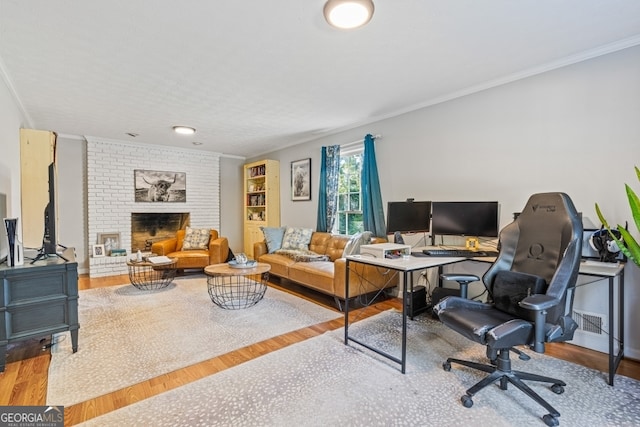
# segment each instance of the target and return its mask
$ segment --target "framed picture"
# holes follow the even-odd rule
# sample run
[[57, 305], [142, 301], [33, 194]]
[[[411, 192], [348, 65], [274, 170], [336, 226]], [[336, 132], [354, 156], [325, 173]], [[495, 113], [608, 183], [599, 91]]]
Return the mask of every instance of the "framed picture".
[[291, 162], [291, 175], [292, 197], [292, 201], [306, 201], [311, 200], [311, 159], [307, 158]]
[[134, 170], [135, 202], [186, 202], [186, 173], [182, 172], [152, 171], [150, 170]]
[[92, 257], [96, 258], [99, 257], [104, 257], [105, 255], [105, 249], [104, 244], [97, 244], [92, 246]]
[[104, 245], [105, 256], [111, 255], [112, 250], [117, 249], [121, 249], [120, 238], [120, 232], [111, 232], [109, 233], [98, 233], [97, 238], [97, 243]]

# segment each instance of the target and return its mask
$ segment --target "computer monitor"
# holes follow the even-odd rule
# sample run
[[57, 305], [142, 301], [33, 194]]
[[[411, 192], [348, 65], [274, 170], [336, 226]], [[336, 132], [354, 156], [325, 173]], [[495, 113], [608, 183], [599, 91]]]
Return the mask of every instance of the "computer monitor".
[[453, 202], [432, 202], [432, 218], [431, 231], [432, 235], [455, 235], [471, 237], [498, 237], [499, 229], [498, 202], [476, 202], [457, 201]]
[[394, 201], [388, 202], [387, 209], [387, 234], [392, 234], [396, 232], [406, 233], [417, 232], [428, 232], [429, 228], [431, 212], [431, 201], [414, 201], [410, 199], [406, 201]]

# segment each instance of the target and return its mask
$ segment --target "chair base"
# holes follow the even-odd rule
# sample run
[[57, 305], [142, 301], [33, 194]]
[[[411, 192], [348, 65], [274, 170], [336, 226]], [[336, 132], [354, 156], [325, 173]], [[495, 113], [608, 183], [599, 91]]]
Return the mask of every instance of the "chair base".
[[560, 413], [545, 400], [522, 381], [525, 380], [552, 383], [551, 389], [554, 393], [559, 394], [563, 393], [566, 385], [563, 381], [553, 378], [525, 372], [512, 370], [509, 355], [509, 349], [504, 349], [499, 351], [498, 357], [495, 361], [496, 365], [487, 365], [459, 359], [450, 358], [442, 365], [445, 371], [451, 371], [451, 363], [454, 363], [485, 372], [489, 373], [489, 375], [467, 390], [465, 395], [461, 397], [461, 401], [465, 407], [470, 408], [473, 404], [472, 397], [482, 389], [495, 382], [500, 381], [500, 389], [507, 390], [508, 383], [511, 383], [528, 396], [550, 412], [542, 417], [546, 425], [551, 426], [558, 426]]

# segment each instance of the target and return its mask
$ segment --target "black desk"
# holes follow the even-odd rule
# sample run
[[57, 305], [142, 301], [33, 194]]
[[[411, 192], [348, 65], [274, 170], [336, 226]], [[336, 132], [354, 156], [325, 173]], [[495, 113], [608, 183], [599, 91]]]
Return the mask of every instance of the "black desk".
[[466, 260], [468, 258], [454, 257], [412, 257], [392, 259], [378, 258], [362, 255], [354, 255], [346, 257], [346, 272], [345, 295], [349, 295], [349, 281], [350, 263], [357, 263], [377, 266], [386, 269], [394, 270], [403, 274], [403, 294], [402, 299], [403, 303], [402, 318], [402, 335], [401, 354], [399, 358], [376, 348], [355, 338], [349, 336], [349, 299], [345, 298], [345, 337], [344, 341], [346, 346], [351, 341], [363, 346], [368, 349], [401, 365], [401, 371], [404, 375], [406, 368], [406, 347], [407, 317], [408, 311], [413, 312], [412, 307], [412, 301], [409, 296], [413, 294], [413, 272], [459, 262]]
[[[350, 336], [348, 332], [349, 326], [349, 299], [345, 299], [345, 345], [348, 345], [349, 341], [354, 342], [401, 365], [401, 372], [405, 374], [406, 366], [406, 334], [408, 309], [414, 312], [410, 306], [412, 302], [410, 297], [413, 293], [413, 272], [436, 267], [440, 268], [445, 265], [452, 264], [468, 260], [492, 263], [496, 259], [491, 257], [470, 258], [452, 257], [415, 257], [392, 259], [382, 259], [357, 255], [347, 257], [346, 264], [346, 273], [345, 294], [349, 296], [349, 275], [350, 263], [358, 263], [372, 265], [397, 271], [403, 274], [403, 291], [402, 300], [403, 304], [402, 321], [402, 348], [400, 358], [382, 351]], [[614, 267], [608, 266], [604, 267], [596, 264], [588, 264], [583, 262], [580, 266], [579, 274], [593, 277], [597, 280], [608, 279], [609, 287], [609, 328], [614, 329], [615, 307], [615, 285], [618, 285], [618, 332], [619, 352], [615, 354], [614, 345], [615, 337], [612, 329], [609, 335], [609, 385], [613, 385], [615, 373], [624, 355], [624, 263]]]

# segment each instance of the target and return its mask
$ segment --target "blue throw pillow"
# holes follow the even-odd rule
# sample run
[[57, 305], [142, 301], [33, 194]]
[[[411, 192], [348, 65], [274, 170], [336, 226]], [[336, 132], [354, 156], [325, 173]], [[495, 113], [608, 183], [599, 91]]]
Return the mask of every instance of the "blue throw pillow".
[[261, 226], [260, 228], [264, 234], [266, 245], [267, 245], [268, 253], [273, 253], [281, 248], [284, 235], [286, 227], [265, 227]]

